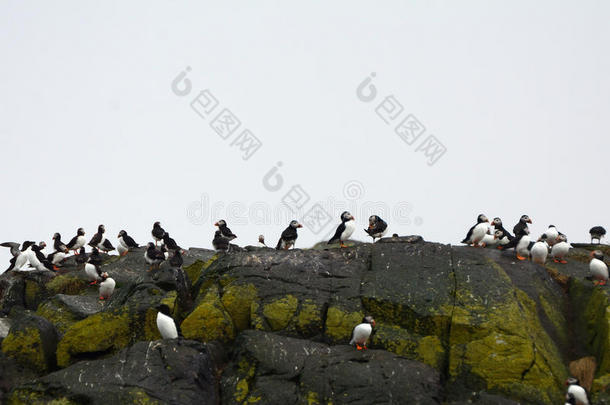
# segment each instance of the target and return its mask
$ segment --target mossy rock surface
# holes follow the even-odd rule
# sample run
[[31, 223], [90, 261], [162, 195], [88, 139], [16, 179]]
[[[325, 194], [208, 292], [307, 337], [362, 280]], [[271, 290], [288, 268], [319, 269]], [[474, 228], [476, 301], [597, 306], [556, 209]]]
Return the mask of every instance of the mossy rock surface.
[[60, 335], [64, 334], [70, 326], [83, 319], [89, 316], [99, 312], [103, 309], [103, 305], [96, 296], [79, 296], [59, 294], [51, 299], [46, 301], [40, 305], [36, 313], [53, 323]]
[[185, 318], [181, 325], [182, 332], [185, 338], [205, 342], [217, 340], [227, 342], [235, 338], [235, 328], [232, 320], [222, 303], [219, 296], [218, 289], [214, 287], [209, 289], [204, 297], [197, 307]]

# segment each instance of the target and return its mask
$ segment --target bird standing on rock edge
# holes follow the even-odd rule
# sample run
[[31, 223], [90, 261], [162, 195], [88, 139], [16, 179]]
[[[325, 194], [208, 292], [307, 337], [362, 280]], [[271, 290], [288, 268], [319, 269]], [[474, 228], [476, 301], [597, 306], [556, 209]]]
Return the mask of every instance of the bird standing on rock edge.
[[489, 226], [488, 224], [489, 222], [488, 218], [483, 214], [479, 214], [477, 218], [477, 223], [469, 229], [465, 238], [461, 242], [469, 245], [471, 244], [475, 247], [477, 247], [479, 243], [487, 233]]
[[292, 220], [289, 225], [282, 233], [276, 247], [277, 250], [287, 250], [294, 246], [295, 242], [298, 237], [297, 230], [298, 228], [302, 228], [302, 226], [297, 220]]
[[332, 244], [340, 241], [340, 247], [343, 248], [348, 247], [343, 243], [348, 240], [353, 233], [355, 229], [355, 219], [348, 211], [344, 211], [341, 215], [341, 224], [338, 226], [334, 235], [326, 244]]
[[131, 236], [129, 236], [125, 230], [121, 230], [118, 235], [119, 244], [117, 246], [118, 251], [121, 256], [126, 255], [131, 248], [138, 248], [139, 246]]
[[81, 247], [85, 246], [86, 242], [85, 233], [83, 228], [78, 228], [77, 233], [77, 235], [70, 240], [70, 241], [66, 246], [69, 250], [73, 250], [75, 255], [79, 254], [78, 252]]
[[387, 230], [387, 223], [377, 215], [371, 215], [369, 218], [369, 224], [368, 229], [363, 229], [367, 234], [373, 238], [373, 244], [376, 238], [381, 238], [386, 234]]
[[226, 223], [226, 221], [221, 219], [221, 220], [217, 221], [214, 225], [218, 227], [220, 232], [220, 236], [230, 241], [238, 237], [234, 234], [232, 232], [228, 227]]
[[590, 273], [594, 279], [594, 284], [599, 285], [606, 285], [607, 281], [609, 277], [608, 267], [604, 261], [604, 257], [603, 252], [599, 250], [596, 250], [590, 253], [591, 260], [589, 264]]
[[353, 328], [352, 337], [349, 344], [351, 345], [355, 344], [358, 351], [359, 350], [367, 350], [366, 343], [370, 336], [375, 325], [375, 321], [372, 316], [365, 316], [362, 322]]
[[160, 222], [158, 221], [153, 224], [153, 229], [151, 230], [151, 234], [153, 238], [155, 241], [155, 246], [157, 246], [159, 241], [161, 241], [165, 233], [164, 229], [160, 226]]

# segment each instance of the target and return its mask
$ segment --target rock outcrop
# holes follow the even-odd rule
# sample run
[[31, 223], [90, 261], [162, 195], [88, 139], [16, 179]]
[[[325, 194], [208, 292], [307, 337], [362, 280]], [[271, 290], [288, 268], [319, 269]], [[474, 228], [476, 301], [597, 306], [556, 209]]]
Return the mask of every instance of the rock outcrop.
[[[88, 284], [81, 266], [70, 259], [57, 274], [43, 271], [11, 272], [0, 276], [0, 311], [7, 316], [0, 326], [10, 324], [10, 331], [2, 341], [1, 363], [12, 374], [1, 387], [8, 403], [65, 401], [63, 403], [240, 403], [454, 403], [542, 404], [562, 402], [570, 361], [592, 355], [597, 365], [591, 387], [593, 398], [601, 402], [610, 398], [610, 298], [607, 287], [596, 286], [588, 279], [588, 244], [571, 250], [568, 264], [549, 263], [545, 266], [516, 261], [513, 253], [424, 242], [420, 237], [384, 238], [374, 244], [362, 243], [343, 249], [319, 247], [286, 251], [248, 247], [224, 255], [202, 249], [189, 249], [182, 271], [164, 264], [157, 270], [149, 271], [138, 248], [123, 257], [106, 256], [102, 269], [117, 281], [115, 293], [108, 302], [99, 302], [97, 288]], [[368, 350], [360, 352], [348, 345], [352, 329], [366, 315], [373, 315], [377, 324]], [[162, 340], [155, 324], [157, 305], [167, 304], [183, 336], [176, 340]]]

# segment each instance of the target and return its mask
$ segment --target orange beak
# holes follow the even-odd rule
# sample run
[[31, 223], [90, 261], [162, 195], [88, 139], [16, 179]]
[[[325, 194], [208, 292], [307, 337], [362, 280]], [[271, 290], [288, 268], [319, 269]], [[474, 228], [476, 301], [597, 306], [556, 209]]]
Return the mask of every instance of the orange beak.
[[303, 227], [300, 223], [297, 227], [298, 228], [302, 228]]
[[215, 221], [214, 226], [218, 226], [218, 222], [216, 222]]

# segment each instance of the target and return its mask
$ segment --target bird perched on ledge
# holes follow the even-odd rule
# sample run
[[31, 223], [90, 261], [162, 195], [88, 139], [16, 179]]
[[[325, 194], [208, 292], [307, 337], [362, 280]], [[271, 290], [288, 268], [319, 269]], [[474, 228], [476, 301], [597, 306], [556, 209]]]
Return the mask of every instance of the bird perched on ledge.
[[292, 220], [287, 228], [283, 231], [279, 240], [276, 247], [277, 250], [287, 250], [294, 246], [295, 242], [298, 237], [297, 230], [298, 228], [302, 228], [302, 226], [297, 220]]
[[386, 234], [387, 230], [387, 223], [377, 215], [373, 215], [369, 217], [369, 225], [368, 229], [363, 229], [367, 234], [373, 238], [373, 244], [376, 238], [381, 238]]
[[360, 324], [359, 324], [353, 328], [352, 337], [349, 344], [351, 345], [355, 344], [357, 349], [358, 350], [367, 349], [366, 345], [369, 338], [375, 325], [375, 321], [372, 316], [365, 316]]
[[355, 219], [348, 211], [344, 211], [341, 215], [341, 224], [338, 226], [334, 235], [328, 242], [328, 244], [332, 244], [338, 242], [340, 242], [341, 249], [342, 248], [348, 247], [343, 243], [348, 240], [353, 233], [355, 229]]
[[477, 247], [479, 243], [487, 233], [489, 226], [489, 220], [484, 214], [480, 214], [477, 218], [477, 223], [470, 228], [466, 236], [461, 243], [470, 244]]

